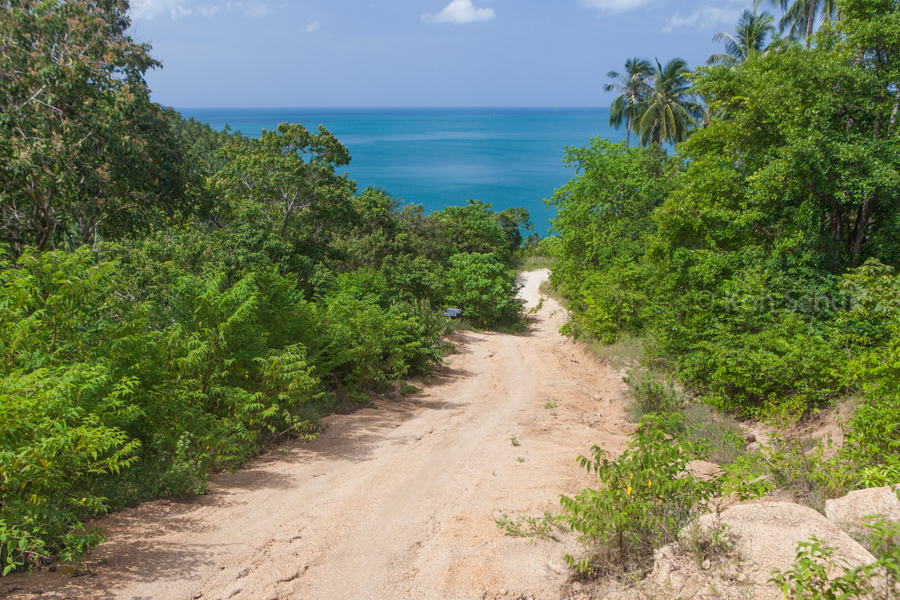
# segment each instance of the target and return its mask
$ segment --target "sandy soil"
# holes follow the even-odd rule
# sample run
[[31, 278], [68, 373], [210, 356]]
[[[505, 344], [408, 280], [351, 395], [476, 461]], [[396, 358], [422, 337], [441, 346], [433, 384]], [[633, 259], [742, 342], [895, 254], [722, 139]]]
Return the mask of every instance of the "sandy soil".
[[[615, 452], [622, 450], [629, 430], [620, 401], [623, 385], [619, 374], [595, 362], [557, 333], [564, 317], [557, 303], [547, 299], [528, 331], [520, 335], [462, 332], [456, 336], [459, 351], [426, 382], [422, 394], [378, 400], [379, 408], [326, 418], [327, 430], [311, 443], [293, 442], [269, 451], [240, 472], [213, 476], [210, 494], [185, 502], [156, 501], [109, 516], [100, 522], [109, 539], [86, 560], [87, 572], [74, 577], [61, 569], [4, 578], [0, 583], [0, 595], [13, 598], [162, 599], [245, 599], [560, 598], [567, 575], [562, 555], [579, 550], [571, 536], [561, 536], [559, 542], [508, 536], [494, 521], [499, 515], [538, 516], [557, 507], [559, 494], [573, 494], [592, 481], [574, 462], [596, 442]], [[549, 273], [545, 269], [522, 275], [523, 295], [533, 307], [539, 299], [538, 285]]]

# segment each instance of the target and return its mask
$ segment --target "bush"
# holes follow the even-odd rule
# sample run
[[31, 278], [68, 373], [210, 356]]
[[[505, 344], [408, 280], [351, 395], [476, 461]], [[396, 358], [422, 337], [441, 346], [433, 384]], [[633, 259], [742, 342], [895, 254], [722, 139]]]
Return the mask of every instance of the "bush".
[[515, 281], [515, 275], [507, 270], [504, 265], [491, 254], [461, 253], [450, 257], [451, 268], [448, 273], [446, 303], [461, 308], [466, 319], [476, 325], [482, 327], [514, 325], [522, 320], [521, 313], [524, 301], [515, 298], [520, 287]]
[[579, 540], [588, 552], [581, 560], [566, 554], [567, 564], [581, 573], [592, 575], [621, 574], [633, 570], [643, 571], [651, 565], [654, 550], [676, 539], [680, 531], [718, 492], [718, 481], [699, 479], [688, 468], [689, 461], [707, 458], [707, 445], [676, 440], [667, 433], [680, 425], [681, 415], [647, 415], [631, 438], [628, 449], [615, 459], [611, 459], [609, 453], [597, 446], [592, 447], [592, 457], [579, 457], [581, 466], [597, 474], [601, 488], [583, 490], [574, 498], [560, 496], [562, 511], [559, 519], [579, 534]]
[[426, 301], [396, 304], [385, 310], [380, 307], [374, 297], [360, 299], [345, 291], [340, 291], [326, 298], [322, 311], [323, 320], [327, 324], [325, 334], [329, 342], [329, 365], [346, 383], [367, 389], [390, 382], [410, 374], [422, 373], [426, 368], [438, 362], [446, 353], [446, 345], [441, 342], [446, 326], [446, 320], [432, 309]]
[[113, 327], [124, 304], [108, 297], [105, 289], [113, 273], [111, 265], [94, 266], [89, 251], [69, 255], [57, 253], [23, 255], [18, 268], [0, 272], [0, 356], [3, 360], [0, 381], [0, 496], [0, 566], [5, 574], [16, 568], [38, 564], [52, 558], [76, 560], [103, 538], [98, 532], [86, 532], [80, 523], [105, 511], [105, 498], [89, 492], [89, 479], [118, 472], [134, 463], [140, 444], [121, 429], [140, 414], [133, 405], [137, 381], [117, 376], [111, 361], [91, 348], [107, 345]]

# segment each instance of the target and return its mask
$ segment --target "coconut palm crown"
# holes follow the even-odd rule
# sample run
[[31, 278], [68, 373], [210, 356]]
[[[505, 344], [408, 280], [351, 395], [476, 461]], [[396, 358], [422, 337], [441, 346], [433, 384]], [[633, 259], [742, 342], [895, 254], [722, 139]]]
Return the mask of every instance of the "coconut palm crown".
[[611, 105], [609, 113], [610, 119], [610, 126], [617, 130], [624, 124], [626, 128], [626, 147], [630, 146], [630, 136], [640, 118], [641, 106], [647, 94], [651, 90], [646, 80], [652, 75], [652, 66], [648, 59], [633, 58], [626, 61], [624, 75], [612, 70], [606, 76], [616, 81], [604, 85], [604, 91], [615, 91], [620, 92]]
[[[790, 35], [796, 39], [805, 37], [807, 49], [810, 45], [815, 21], [820, 17], [826, 21], [839, 18], [839, 13], [837, 0], [793, 0], [766, 0], [772, 4], [780, 6], [783, 12], [783, 16], [779, 22], [779, 31], [789, 30]], [[761, 4], [763, 0], [755, 0], [754, 6]]]
[[738, 22], [734, 37], [727, 33], [720, 33], [713, 37], [713, 42], [724, 42], [726, 52], [712, 55], [708, 60], [706, 64], [732, 66], [744, 62], [751, 54], [763, 52], [765, 48], [766, 37], [775, 31], [773, 16], [765, 12], [757, 14], [746, 9]]
[[658, 145], [665, 143], [677, 143], [686, 139], [700, 112], [701, 108], [690, 92], [690, 86], [687, 76], [690, 72], [684, 59], [676, 58], [669, 61], [664, 68], [656, 60], [656, 68], [652, 76], [653, 84], [646, 99], [642, 104], [641, 115], [637, 130], [640, 135], [641, 146]]

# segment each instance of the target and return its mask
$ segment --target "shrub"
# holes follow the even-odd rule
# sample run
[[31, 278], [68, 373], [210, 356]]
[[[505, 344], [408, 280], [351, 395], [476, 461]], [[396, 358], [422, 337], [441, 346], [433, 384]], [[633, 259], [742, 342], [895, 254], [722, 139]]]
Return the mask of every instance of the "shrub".
[[501, 325], [509, 326], [521, 321], [521, 312], [524, 302], [515, 297], [520, 287], [515, 281], [515, 276], [505, 268], [504, 264], [490, 254], [462, 253], [450, 257], [451, 267], [448, 274], [446, 303], [461, 308], [466, 319], [478, 326], [487, 327]]
[[893, 395], [882, 396], [877, 395], [860, 403], [849, 424], [842, 450], [842, 456], [852, 464], [859, 476], [858, 484], [862, 487], [877, 487], [897, 483], [900, 479], [900, 397]]
[[680, 424], [681, 415], [647, 415], [631, 438], [628, 449], [615, 459], [611, 459], [609, 453], [597, 446], [592, 447], [592, 457], [579, 457], [581, 466], [598, 475], [600, 485], [598, 489], [585, 489], [573, 498], [561, 496], [560, 501], [563, 512], [559, 518], [578, 534], [580, 543], [586, 548], [587, 554], [579, 560], [567, 554], [567, 564], [581, 573], [594, 575], [615, 574], [646, 569], [652, 562], [653, 550], [675, 540], [679, 532], [718, 491], [718, 481], [698, 478], [687, 468], [690, 460], [707, 458], [707, 447], [701, 443], [695, 444], [674, 439], [668, 433]]
[[345, 382], [366, 389], [393, 381], [408, 374], [421, 373], [429, 366], [438, 362], [447, 350], [441, 339], [446, 326], [444, 318], [434, 311], [426, 301], [396, 304], [385, 310], [381, 308], [374, 297], [359, 299], [344, 291], [338, 291], [325, 300], [322, 315], [327, 325], [325, 334], [329, 342], [329, 364], [331, 369], [340, 374]]

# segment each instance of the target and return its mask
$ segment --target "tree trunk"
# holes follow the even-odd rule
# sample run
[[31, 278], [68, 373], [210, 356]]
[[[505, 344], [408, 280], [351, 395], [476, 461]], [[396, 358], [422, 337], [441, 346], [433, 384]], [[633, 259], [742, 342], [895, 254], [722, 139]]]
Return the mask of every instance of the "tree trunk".
[[806, 48], [809, 49], [811, 44], [811, 38], [813, 31], [814, 23], [816, 15], [817, 10], [818, 0], [809, 0], [809, 9], [807, 26], [806, 35]]
[[835, 265], [840, 265], [841, 261], [841, 250], [844, 231], [843, 230], [843, 220], [839, 203], [832, 198], [832, 234], [834, 245]]
[[854, 244], [853, 245], [851, 267], [855, 267], [859, 266], [859, 260], [861, 252], [861, 247], [867, 233], [869, 226], [872, 199], [870, 195], [863, 203], [861, 207], [856, 227]]
[[890, 120], [889, 127], [889, 134], [893, 132], [896, 122], [897, 118], [898, 110], [900, 110], [900, 90], [899, 88], [896, 95], [896, 99], [895, 103]]

